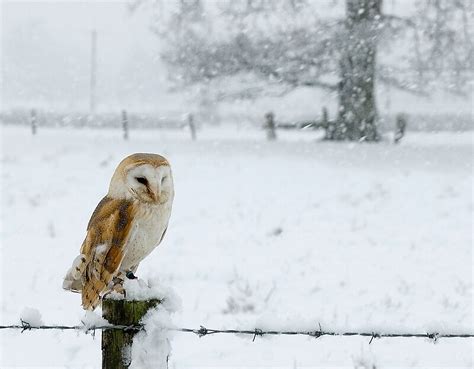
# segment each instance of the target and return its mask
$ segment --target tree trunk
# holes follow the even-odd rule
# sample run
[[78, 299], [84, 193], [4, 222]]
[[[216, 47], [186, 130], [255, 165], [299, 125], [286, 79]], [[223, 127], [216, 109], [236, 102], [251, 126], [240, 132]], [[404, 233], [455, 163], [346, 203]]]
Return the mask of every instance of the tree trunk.
[[377, 113], [374, 88], [375, 78], [377, 35], [377, 29], [380, 17], [382, 0], [346, 0], [345, 40], [340, 61], [340, 67], [341, 79], [338, 86], [339, 102], [339, 114], [334, 126], [329, 131], [328, 138], [338, 140], [378, 141], [379, 137], [377, 130]]

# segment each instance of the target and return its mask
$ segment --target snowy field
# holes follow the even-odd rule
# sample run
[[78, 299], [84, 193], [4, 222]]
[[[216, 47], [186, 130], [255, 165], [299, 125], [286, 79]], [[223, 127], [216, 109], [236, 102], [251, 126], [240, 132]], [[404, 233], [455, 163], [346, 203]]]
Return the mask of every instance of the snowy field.
[[[62, 278], [79, 249], [92, 210], [107, 191], [109, 179], [120, 159], [133, 152], [157, 152], [169, 157], [175, 175], [176, 197], [170, 225], [163, 244], [142, 263], [136, 275], [145, 280], [158, 277], [162, 284], [173, 288], [182, 300], [182, 310], [172, 318], [177, 326], [219, 328], [265, 328], [318, 329], [318, 322], [326, 330], [473, 332], [472, 278], [472, 226], [474, 207], [472, 193], [473, 151], [472, 133], [409, 134], [402, 144], [358, 144], [317, 142], [315, 132], [281, 132], [278, 142], [266, 143], [263, 132], [198, 131], [199, 140], [191, 143], [188, 132], [131, 131], [131, 140], [124, 143], [118, 130], [93, 130], [43, 129], [33, 138], [27, 128], [2, 127], [1, 138], [1, 323], [17, 323], [25, 306], [40, 310], [44, 323], [79, 324], [84, 315], [78, 295], [61, 290]], [[254, 367], [295, 368], [309, 367], [386, 368], [427, 367], [464, 368], [473, 367], [473, 339], [443, 339], [435, 343], [427, 339], [376, 339], [369, 346], [369, 339], [357, 337], [263, 337], [219, 335], [200, 338], [189, 334], [175, 333], [169, 368]], [[14, 332], [0, 331], [0, 367], [97, 368], [101, 365], [100, 337], [69, 331]]]

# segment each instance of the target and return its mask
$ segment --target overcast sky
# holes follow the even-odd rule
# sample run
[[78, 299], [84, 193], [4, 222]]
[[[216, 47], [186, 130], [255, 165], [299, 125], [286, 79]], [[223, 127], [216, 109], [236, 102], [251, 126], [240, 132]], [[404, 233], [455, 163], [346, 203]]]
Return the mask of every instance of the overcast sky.
[[56, 1], [52, 2], [38, 1], [34, 2], [4, 1], [2, 5], [2, 39], [1, 48], [3, 60], [2, 67], [2, 101], [5, 107], [32, 105], [51, 106], [57, 108], [80, 110], [87, 109], [90, 77], [90, 48], [91, 30], [96, 28], [98, 35], [98, 62], [97, 82], [99, 110], [138, 104], [153, 108], [162, 98], [167, 89], [166, 74], [158, 59], [159, 39], [149, 30], [150, 20], [145, 10], [131, 13], [126, 2], [98, 2]]
[[[150, 8], [142, 7], [132, 13], [126, 1], [1, 1], [1, 56], [2, 62], [1, 101], [3, 110], [14, 107], [29, 108], [48, 108], [67, 111], [88, 111], [89, 105], [91, 31], [96, 28], [98, 35], [98, 55], [97, 90], [98, 110], [112, 110], [127, 109], [145, 111], [178, 112], [182, 109], [189, 109], [189, 103], [183, 95], [169, 94], [168, 72], [159, 59], [160, 39], [150, 31], [151, 20], [148, 12]], [[413, 8], [414, 0], [386, 0], [383, 5], [386, 12], [394, 14], [405, 14]], [[318, 11], [344, 13], [344, 0], [318, 0]], [[464, 99], [455, 99], [450, 95], [450, 105], [443, 96], [443, 103], [439, 108], [460, 110], [470, 110], [470, 104]], [[433, 111], [433, 101], [425, 99], [416, 104], [421, 110]], [[390, 97], [396, 106], [405, 109], [404, 97], [397, 104], [397, 96]], [[380, 102], [387, 98], [387, 91], [383, 92]], [[310, 96], [309, 100], [314, 101], [315, 97]]]
[[[168, 94], [167, 71], [159, 61], [159, 38], [150, 31], [149, 7], [142, 7], [132, 13], [126, 1], [1, 1], [2, 7], [2, 99], [3, 108], [32, 106], [49, 107], [61, 110], [87, 110], [89, 105], [90, 77], [90, 48], [91, 30], [96, 29], [98, 33], [98, 63], [97, 82], [98, 110], [107, 110], [135, 106], [143, 110], [162, 110], [162, 106], [178, 106], [182, 100]], [[342, 2], [338, 0], [321, 0], [328, 7]]]

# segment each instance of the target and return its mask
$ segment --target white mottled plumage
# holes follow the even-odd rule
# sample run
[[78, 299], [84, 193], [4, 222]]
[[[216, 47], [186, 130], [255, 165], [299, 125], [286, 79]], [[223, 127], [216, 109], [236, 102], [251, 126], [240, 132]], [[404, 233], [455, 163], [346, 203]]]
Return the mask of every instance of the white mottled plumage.
[[85, 309], [94, 309], [99, 303], [102, 296], [112, 289], [122, 292], [123, 277], [130, 272], [135, 273], [139, 264], [162, 240], [166, 231], [171, 213], [174, 191], [172, 174], [168, 161], [162, 156], [155, 154], [133, 154], [123, 160], [117, 168], [111, 180], [108, 193], [101, 201], [93, 213], [88, 225], [87, 234], [82, 246], [80, 255], [75, 259], [64, 280], [63, 288], [82, 293], [82, 304]]

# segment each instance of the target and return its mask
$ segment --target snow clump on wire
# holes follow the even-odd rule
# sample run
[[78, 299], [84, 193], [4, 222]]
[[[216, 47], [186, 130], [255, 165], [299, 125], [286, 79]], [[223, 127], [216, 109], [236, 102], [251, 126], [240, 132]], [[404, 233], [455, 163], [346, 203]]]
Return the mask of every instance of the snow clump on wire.
[[41, 314], [37, 309], [28, 307], [25, 307], [22, 311], [21, 315], [20, 316], [21, 321], [28, 323], [31, 327], [36, 327], [44, 325]]

